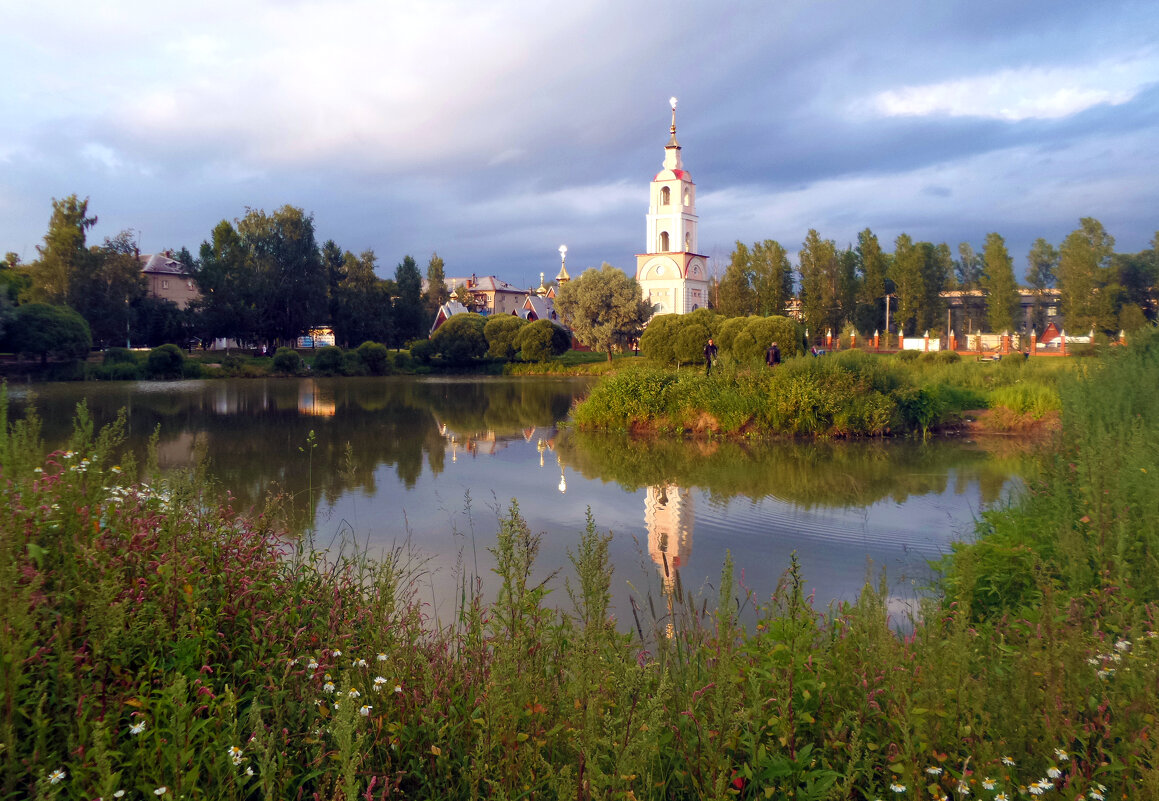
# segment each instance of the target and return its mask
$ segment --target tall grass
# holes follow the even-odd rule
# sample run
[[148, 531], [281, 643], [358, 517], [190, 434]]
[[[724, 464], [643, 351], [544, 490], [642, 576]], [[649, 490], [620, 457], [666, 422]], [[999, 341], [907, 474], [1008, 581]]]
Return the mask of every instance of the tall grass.
[[[280, 533], [278, 504], [245, 516], [205, 488], [204, 477], [152, 476], [144, 483], [127, 483], [118, 425], [97, 433], [81, 408], [69, 449], [42, 457], [35, 418], [12, 422], [0, 402], [0, 474], [4, 495], [0, 555], [0, 798], [126, 798], [299, 799], [410, 798], [903, 799], [1024, 797], [1159, 798], [1155, 722], [1159, 717], [1159, 643], [1154, 624], [1159, 411], [1151, 388], [1159, 378], [1159, 344], [1141, 341], [1062, 387], [1064, 429], [1057, 456], [1018, 506], [986, 516], [978, 542], [961, 548], [945, 565], [944, 592], [899, 634], [884, 579], [871, 575], [858, 601], [824, 611], [813, 608], [797, 565], [724, 567], [713, 601], [691, 595], [669, 564], [663, 598], [635, 595], [626, 632], [610, 618], [608, 540], [591, 517], [572, 554], [576, 580], [557, 598], [555, 581], [531, 581], [539, 542], [513, 502], [501, 520], [491, 561], [502, 587], [493, 602], [465, 584], [456, 620], [440, 627], [415, 593], [416, 577], [402, 553], [383, 557], [318, 553]], [[785, 577], [770, 598], [752, 598], [745, 589], [745, 570], [783, 568]], [[756, 624], [747, 629], [737, 610], [757, 606]]]

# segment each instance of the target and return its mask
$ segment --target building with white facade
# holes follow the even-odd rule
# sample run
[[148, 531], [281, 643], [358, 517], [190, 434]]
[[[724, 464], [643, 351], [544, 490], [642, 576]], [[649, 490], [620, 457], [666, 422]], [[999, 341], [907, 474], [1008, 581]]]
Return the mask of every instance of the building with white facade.
[[698, 219], [695, 206], [695, 185], [683, 165], [680, 146], [677, 141], [675, 117], [676, 99], [671, 98], [672, 120], [662, 168], [650, 183], [650, 201], [646, 221], [646, 253], [638, 254], [636, 278], [642, 289], [643, 298], [651, 305], [654, 314], [688, 313], [708, 305], [708, 280], [705, 256], [698, 254]]

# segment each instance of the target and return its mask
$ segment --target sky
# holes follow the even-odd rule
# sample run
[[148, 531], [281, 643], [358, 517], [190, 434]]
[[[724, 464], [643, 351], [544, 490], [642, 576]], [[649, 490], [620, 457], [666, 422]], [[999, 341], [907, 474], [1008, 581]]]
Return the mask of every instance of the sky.
[[423, 270], [433, 251], [445, 259], [447, 276], [494, 275], [522, 287], [559, 271], [559, 245], [567, 244], [570, 274], [607, 262], [631, 272], [644, 245], [649, 181], [660, 170], [674, 95], [683, 161], [697, 186], [700, 249], [723, 271], [735, 243], [776, 239], [795, 255], [810, 227], [844, 248], [869, 226], [889, 251], [896, 236], [981, 248], [990, 231], [1003, 235], [1021, 278], [1030, 244], [1040, 236], [1057, 245], [1086, 215], [1098, 218], [1124, 253], [1148, 248], [1159, 220], [1159, 3], [1076, 0], [868, 3], [858, 0], [723, 2], [591, 0], [572, 3], [345, 0], [207, 0], [177, 4], [141, 0], [0, 2], [0, 250], [35, 260], [55, 199], [78, 194], [98, 218], [90, 244], [131, 228], [143, 252], [200, 245], [220, 220], [290, 204], [313, 214], [317, 236], [356, 253], [373, 248], [384, 278], [409, 253]]

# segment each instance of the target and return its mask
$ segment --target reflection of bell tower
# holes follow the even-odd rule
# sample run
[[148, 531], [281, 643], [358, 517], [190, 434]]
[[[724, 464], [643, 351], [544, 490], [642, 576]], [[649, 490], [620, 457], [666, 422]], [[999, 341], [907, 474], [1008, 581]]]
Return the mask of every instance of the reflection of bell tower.
[[691, 553], [694, 516], [691, 490], [671, 485], [648, 487], [645, 502], [645, 522], [648, 533], [649, 555], [660, 569], [666, 596], [674, 589], [677, 570], [685, 565]]

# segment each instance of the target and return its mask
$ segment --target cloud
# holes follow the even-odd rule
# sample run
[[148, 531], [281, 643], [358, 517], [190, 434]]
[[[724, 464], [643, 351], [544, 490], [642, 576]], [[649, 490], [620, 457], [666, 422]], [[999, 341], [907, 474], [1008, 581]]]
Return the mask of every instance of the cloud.
[[1117, 106], [1130, 101], [1159, 74], [1159, 60], [1149, 53], [1125, 60], [1109, 61], [1074, 67], [1037, 67], [999, 70], [988, 74], [924, 85], [903, 87], [879, 92], [870, 101], [871, 108], [878, 114], [889, 117], [916, 117], [934, 115], [957, 117], [981, 117], [1010, 121], [1065, 118], [1102, 104]]

